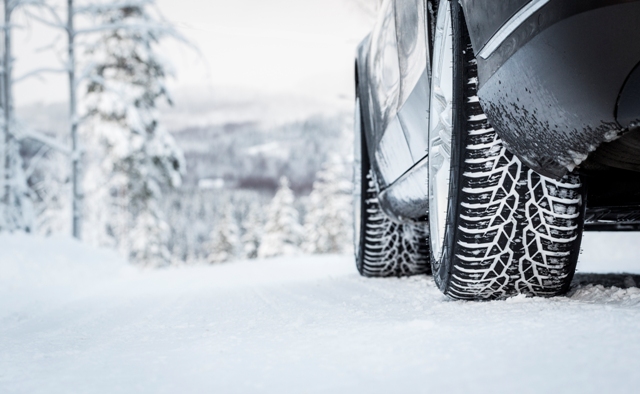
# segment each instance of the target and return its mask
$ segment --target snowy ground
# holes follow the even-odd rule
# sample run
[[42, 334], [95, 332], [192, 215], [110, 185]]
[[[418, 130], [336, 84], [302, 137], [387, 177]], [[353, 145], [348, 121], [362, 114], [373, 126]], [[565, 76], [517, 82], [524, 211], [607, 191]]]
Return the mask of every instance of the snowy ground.
[[[640, 282], [637, 275], [578, 275], [579, 285], [570, 296], [551, 299], [516, 299], [485, 303], [454, 302], [443, 299], [430, 278], [369, 280], [358, 277], [349, 257], [330, 256], [245, 262], [211, 267], [187, 267], [156, 271], [138, 271], [128, 267], [108, 252], [95, 251], [68, 240], [48, 240], [18, 236], [1, 236], [0, 241], [0, 393], [332, 393], [607, 392], [638, 392], [640, 381], [640, 289], [604, 287], [599, 283], [628, 287]], [[640, 234], [588, 236], [580, 271], [640, 271]]]

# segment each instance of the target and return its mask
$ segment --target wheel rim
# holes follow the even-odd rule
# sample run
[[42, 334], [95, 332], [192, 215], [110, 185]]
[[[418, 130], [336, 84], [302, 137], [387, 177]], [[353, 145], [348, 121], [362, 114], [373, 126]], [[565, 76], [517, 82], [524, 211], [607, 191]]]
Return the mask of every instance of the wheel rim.
[[361, 232], [362, 186], [362, 146], [361, 137], [362, 139], [360, 101], [357, 97], [355, 106], [354, 125], [355, 136], [354, 143], [354, 155], [353, 178], [353, 203], [354, 231], [353, 236], [354, 252], [357, 258], [359, 257], [361, 241]]
[[450, 2], [445, 0], [441, 2], [438, 15], [435, 38], [430, 105], [429, 150], [429, 213], [431, 248], [432, 254], [438, 263], [442, 258], [450, 189], [452, 129], [453, 75], [453, 34], [451, 16]]

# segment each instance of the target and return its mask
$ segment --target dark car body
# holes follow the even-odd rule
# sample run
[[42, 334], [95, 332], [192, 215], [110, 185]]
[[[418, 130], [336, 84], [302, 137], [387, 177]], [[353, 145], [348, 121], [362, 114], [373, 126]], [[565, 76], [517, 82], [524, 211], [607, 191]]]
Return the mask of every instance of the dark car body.
[[[577, 168], [591, 178], [587, 217], [601, 229], [612, 223], [626, 222], [632, 230], [640, 223], [640, 185], [640, 149], [634, 150], [640, 140], [635, 136], [640, 124], [640, 0], [461, 0], [472, 45], [478, 61], [479, 99], [488, 119], [510, 150], [532, 169], [543, 175], [558, 179]], [[380, 192], [380, 204], [389, 216], [400, 222], [419, 218], [427, 213], [427, 162], [430, 59], [434, 15], [439, 2], [424, 0], [393, 0], [384, 2], [381, 15], [373, 31], [359, 46], [356, 65], [356, 80], [368, 153]], [[610, 148], [598, 148], [619, 138]], [[628, 152], [623, 160], [617, 152]]]

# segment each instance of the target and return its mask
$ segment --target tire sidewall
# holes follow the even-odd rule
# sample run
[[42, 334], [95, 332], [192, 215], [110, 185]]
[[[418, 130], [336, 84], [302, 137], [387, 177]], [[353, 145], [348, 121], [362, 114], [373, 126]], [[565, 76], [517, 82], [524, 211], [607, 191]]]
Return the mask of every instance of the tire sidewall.
[[467, 117], [464, 103], [465, 97], [464, 83], [465, 79], [465, 62], [463, 50], [466, 40], [467, 33], [464, 24], [461, 7], [457, 1], [451, 1], [451, 22], [453, 35], [452, 39], [453, 53], [453, 64], [452, 127], [449, 197], [443, 245], [440, 261], [436, 261], [432, 253], [431, 258], [432, 270], [437, 286], [446, 294], [449, 287], [455, 257], [456, 239], [456, 230], [458, 226], [460, 195], [462, 184], [462, 164], [465, 154], [467, 132]]
[[360, 171], [360, 197], [360, 222], [358, 232], [354, 237], [358, 237], [359, 241], [357, 246], [354, 249], [357, 269], [362, 275], [364, 264], [365, 240], [365, 235], [367, 219], [367, 208], [366, 203], [368, 187], [368, 179], [367, 177], [370, 171], [370, 164], [367, 147], [361, 108], [362, 103], [361, 100], [356, 100], [357, 105], [356, 110], [360, 112], [360, 164], [359, 168], [354, 168], [354, 171]]

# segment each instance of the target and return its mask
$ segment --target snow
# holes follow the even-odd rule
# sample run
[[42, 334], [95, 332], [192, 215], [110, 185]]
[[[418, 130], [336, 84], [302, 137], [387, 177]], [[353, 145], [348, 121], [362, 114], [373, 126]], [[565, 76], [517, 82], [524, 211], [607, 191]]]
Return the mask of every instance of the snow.
[[602, 273], [613, 272], [621, 273], [624, 272], [640, 272], [640, 233], [634, 232], [585, 232], [583, 236], [580, 259], [577, 271], [582, 272]]
[[19, 234], [9, 235], [3, 233], [0, 237], [0, 315], [3, 320], [8, 316], [19, 315], [28, 311], [34, 306], [43, 307], [59, 301], [64, 301], [93, 288], [109, 282], [120, 275], [136, 272], [112, 251], [98, 250], [79, 243], [71, 238], [61, 237], [46, 238]]
[[[92, 249], [69, 239], [50, 239], [21, 235], [1, 235], [0, 244], [0, 393], [237, 393], [256, 392], [275, 393], [570, 392], [637, 392], [640, 345], [640, 288], [621, 288], [639, 279], [633, 275], [581, 275], [584, 284], [573, 290], [570, 296], [547, 299], [518, 297], [496, 302], [456, 302], [445, 299], [428, 276], [405, 279], [367, 279], [359, 277], [349, 256], [304, 256], [247, 261], [213, 266], [188, 266], [157, 270], [131, 268], [110, 252]], [[579, 271], [598, 265], [590, 250], [613, 256], [611, 261], [600, 259], [600, 271], [640, 270], [638, 234], [589, 234]], [[606, 281], [620, 282], [619, 287], [603, 286]], [[628, 253], [615, 253], [622, 245]]]

